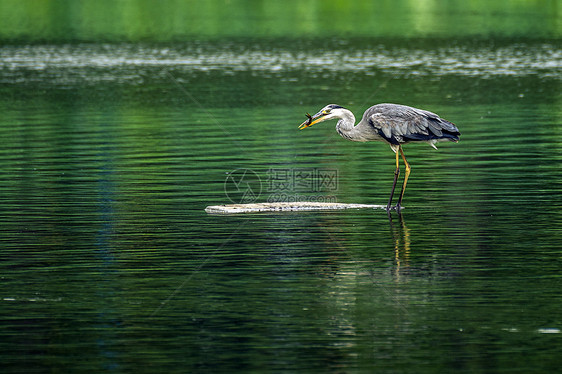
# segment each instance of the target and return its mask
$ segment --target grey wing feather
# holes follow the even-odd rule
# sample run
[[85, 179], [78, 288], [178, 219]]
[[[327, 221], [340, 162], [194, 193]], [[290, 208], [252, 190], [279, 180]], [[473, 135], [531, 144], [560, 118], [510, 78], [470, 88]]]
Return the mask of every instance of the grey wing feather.
[[430, 141], [443, 139], [448, 139], [458, 141], [460, 133], [454, 124], [441, 118], [436, 114], [428, 111], [397, 104], [378, 104], [368, 109], [364, 115], [363, 120], [370, 124], [379, 135], [391, 144], [399, 144], [411, 141]]

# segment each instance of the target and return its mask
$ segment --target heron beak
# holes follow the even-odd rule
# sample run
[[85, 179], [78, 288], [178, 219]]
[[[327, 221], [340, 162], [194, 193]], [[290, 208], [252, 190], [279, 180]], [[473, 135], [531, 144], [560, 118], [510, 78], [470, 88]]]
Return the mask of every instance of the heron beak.
[[319, 112], [313, 116], [307, 113], [306, 116], [309, 118], [299, 126], [299, 130], [301, 130], [311, 126], [319, 122], [322, 122], [326, 114], [322, 112]]

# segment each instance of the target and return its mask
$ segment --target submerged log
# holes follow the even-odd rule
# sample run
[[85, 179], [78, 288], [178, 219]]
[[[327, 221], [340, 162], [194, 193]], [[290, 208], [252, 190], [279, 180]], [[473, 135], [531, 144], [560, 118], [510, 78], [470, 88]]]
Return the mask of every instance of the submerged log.
[[233, 204], [209, 206], [204, 210], [208, 213], [216, 213], [223, 214], [244, 213], [267, 212], [288, 211], [299, 211], [322, 210], [331, 210], [354, 209], [362, 208], [379, 209], [386, 209], [386, 205], [355, 204], [333, 203], [309, 202], [279, 202], [277, 203], [262, 203], [240, 204]]

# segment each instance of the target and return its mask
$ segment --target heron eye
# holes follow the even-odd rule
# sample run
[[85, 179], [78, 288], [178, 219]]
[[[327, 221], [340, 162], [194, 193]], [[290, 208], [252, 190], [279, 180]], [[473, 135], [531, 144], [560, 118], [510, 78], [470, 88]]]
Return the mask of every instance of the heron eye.
[[323, 113], [324, 114], [326, 115], [330, 113], [330, 110], [324, 110]]

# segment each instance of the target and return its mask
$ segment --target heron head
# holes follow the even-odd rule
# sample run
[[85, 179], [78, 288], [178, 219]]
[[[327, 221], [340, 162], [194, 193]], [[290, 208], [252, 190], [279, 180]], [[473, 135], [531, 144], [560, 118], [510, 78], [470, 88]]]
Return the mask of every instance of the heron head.
[[321, 122], [335, 118], [341, 117], [340, 110], [344, 108], [335, 104], [329, 104], [320, 110], [319, 112], [312, 116], [307, 114], [308, 119], [299, 126], [299, 129], [303, 129], [311, 126], [317, 123]]

